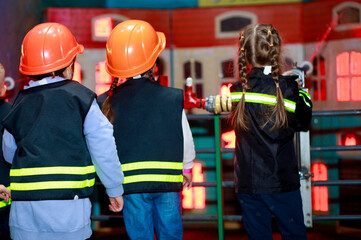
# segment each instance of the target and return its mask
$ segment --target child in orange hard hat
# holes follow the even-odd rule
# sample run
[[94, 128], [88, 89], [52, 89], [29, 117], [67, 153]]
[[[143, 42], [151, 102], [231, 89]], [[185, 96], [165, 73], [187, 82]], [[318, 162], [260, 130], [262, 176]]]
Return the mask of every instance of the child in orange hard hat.
[[12, 203], [10, 214], [10, 227], [12, 239], [62, 240], [66, 239], [79, 240], [88, 239], [91, 235], [90, 217], [91, 213], [91, 203], [89, 197], [92, 193], [95, 182], [95, 172], [99, 176], [106, 189], [110, 202], [109, 209], [117, 213], [123, 209], [122, 186], [123, 176], [116, 149], [113, 133], [113, 127], [101, 112], [95, 100], [96, 94], [79, 83], [72, 80], [76, 55], [83, 53], [84, 47], [76, 41], [70, 30], [63, 25], [56, 23], [44, 23], [36, 26], [25, 36], [22, 46], [22, 53], [19, 70], [30, 78], [29, 85], [20, 91], [14, 102], [10, 112], [2, 122], [5, 128], [3, 139], [3, 149], [5, 160], [12, 164], [10, 172]]
[[[153, 79], [156, 60], [165, 47], [166, 43], [165, 35], [161, 32], [156, 32], [150, 24], [144, 21], [136, 20], [127, 20], [117, 25], [108, 38], [106, 52], [106, 71], [115, 78], [109, 91], [101, 95], [98, 99], [104, 113], [114, 125], [114, 135], [116, 140], [119, 158], [122, 164], [125, 177], [123, 185], [125, 193], [124, 198], [124, 209], [123, 213], [126, 230], [130, 239], [154, 239], [154, 233], [158, 239], [183, 239], [183, 227], [181, 217], [181, 203], [180, 192], [184, 186], [189, 188], [192, 184], [190, 169], [192, 168], [195, 151], [191, 131], [183, 109], [183, 90], [158, 85]], [[118, 79], [127, 78], [127, 81], [117, 86]]]

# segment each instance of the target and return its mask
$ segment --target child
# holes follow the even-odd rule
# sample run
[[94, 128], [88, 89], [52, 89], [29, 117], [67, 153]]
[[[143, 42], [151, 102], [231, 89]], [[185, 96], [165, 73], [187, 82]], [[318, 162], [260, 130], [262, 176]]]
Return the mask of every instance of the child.
[[[183, 108], [183, 95], [182, 90], [158, 85], [153, 79], [156, 59], [165, 47], [165, 37], [163, 33], [155, 31], [149, 23], [137, 20], [128, 20], [117, 25], [108, 38], [106, 52], [106, 68], [109, 74], [115, 78], [110, 90], [98, 98], [103, 111], [114, 125], [114, 134], [120, 159], [124, 173], [124, 220], [129, 239], [154, 239], [154, 227], [157, 239], [182, 239], [183, 229], [181, 218], [181, 204], [180, 193], [182, 186], [191, 187], [191, 176], [190, 172], [195, 154], [192, 135]], [[127, 78], [127, 81], [117, 87], [118, 78]]]
[[[5, 197], [5, 199], [0, 202], [0, 239], [6, 240], [10, 239], [9, 224], [9, 217], [10, 207], [11, 201], [9, 201], [9, 192], [5, 186], [5, 190], [2, 186], [1, 190], [6, 195], [0, 195], [0, 197]], [[4, 67], [0, 63], [0, 121], [7, 115], [10, 110], [10, 104], [6, 102], [5, 97], [7, 88], [5, 84], [5, 71]], [[9, 185], [9, 165], [4, 162], [2, 151], [0, 147], [0, 184], [4, 185], [8, 187]], [[3, 132], [3, 127], [0, 123], [0, 129], [1, 135]], [[0, 141], [1, 144], [1, 138]]]
[[73, 35], [65, 26], [55, 23], [44, 23], [36, 26], [25, 36], [22, 46], [22, 53], [19, 70], [31, 79], [28, 86], [21, 90], [15, 100], [10, 112], [2, 122], [5, 128], [3, 139], [3, 149], [5, 160], [12, 164], [10, 172], [10, 184], [13, 203], [10, 212], [10, 230], [12, 239], [62, 240], [66, 239], [79, 240], [88, 239], [91, 235], [90, 219], [91, 209], [90, 197], [94, 185], [96, 172], [106, 188], [110, 201], [109, 207], [111, 211], [118, 212], [122, 210], [123, 202], [122, 196], [123, 190], [122, 186], [123, 176], [116, 150], [112, 126], [101, 112], [96, 102], [94, 93], [80, 84], [72, 80], [76, 54], [83, 53], [84, 47], [77, 43]]
[[[231, 89], [232, 95], [232, 121], [236, 134], [235, 184], [237, 196], [242, 207], [243, 221], [250, 239], [272, 239], [271, 215], [274, 215], [283, 239], [307, 239], [302, 210], [302, 202], [299, 188], [300, 182], [298, 171], [298, 165], [293, 140], [295, 131], [307, 131], [311, 119], [312, 105], [308, 93], [298, 89], [298, 84], [294, 76], [280, 76], [280, 67], [279, 63], [281, 44], [281, 39], [276, 29], [272, 25], [258, 24], [248, 26], [241, 34], [239, 52], [239, 75], [241, 81], [234, 84]], [[251, 69], [247, 75], [247, 67]]]

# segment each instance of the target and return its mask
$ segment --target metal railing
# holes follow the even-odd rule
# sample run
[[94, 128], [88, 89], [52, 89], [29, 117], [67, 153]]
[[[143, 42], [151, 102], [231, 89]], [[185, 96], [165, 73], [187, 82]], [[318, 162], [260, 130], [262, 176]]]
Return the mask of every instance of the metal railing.
[[[199, 154], [210, 153], [215, 154], [216, 168], [216, 181], [197, 183], [193, 183], [193, 187], [216, 187], [217, 211], [217, 215], [190, 215], [181, 217], [185, 221], [217, 221], [218, 229], [218, 236], [220, 240], [224, 240], [224, 221], [242, 221], [242, 216], [238, 215], [224, 215], [223, 206], [223, 187], [234, 187], [233, 181], [223, 181], [222, 174], [222, 154], [227, 153], [234, 153], [234, 149], [221, 148], [220, 138], [221, 128], [220, 119], [228, 117], [225, 115], [215, 115], [205, 114], [203, 115], [188, 115], [187, 117], [189, 121], [202, 120], [214, 120], [214, 126], [215, 134], [214, 136], [215, 148], [200, 148], [196, 149], [196, 153]], [[348, 110], [344, 111], [327, 111], [313, 112], [312, 117], [348, 116], [361, 116], [361, 110]], [[313, 215], [312, 218], [315, 221], [329, 221], [352, 220], [361, 220], [361, 215]], [[361, 185], [361, 180], [329, 180], [327, 181], [312, 181], [312, 186], [334, 186], [357, 185]], [[311, 146], [309, 151], [354, 151], [361, 150], [361, 145], [353, 146], [340, 146]], [[109, 221], [107, 220], [122, 218], [122, 216], [112, 215], [108, 216], [102, 215], [92, 216], [92, 220], [99, 221]]]

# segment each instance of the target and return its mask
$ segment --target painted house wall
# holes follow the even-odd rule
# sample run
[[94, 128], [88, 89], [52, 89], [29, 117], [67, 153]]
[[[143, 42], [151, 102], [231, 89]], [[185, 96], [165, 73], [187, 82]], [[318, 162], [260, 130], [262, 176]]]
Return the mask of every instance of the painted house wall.
[[[199, 81], [203, 82], [203, 96], [218, 94], [220, 85], [226, 80], [222, 80], [221, 62], [228, 59], [233, 59], [236, 66], [237, 52], [238, 32], [233, 36], [228, 37], [220, 36], [217, 31], [217, 18], [228, 13], [240, 12], [254, 16], [257, 22], [272, 23], [279, 31], [282, 36], [284, 45], [284, 55], [300, 64], [305, 60], [309, 60], [333, 19], [333, 9], [345, 1], [335, 0], [317, 1], [303, 3], [298, 3], [263, 5], [240, 6], [213, 8], [196, 8], [165, 10], [161, 9], [154, 10], [150, 9], [116, 9], [94, 8], [90, 9], [80, 8], [47, 8], [47, 21], [57, 21], [69, 27], [76, 37], [78, 41], [86, 47], [84, 54], [78, 58], [84, 70], [83, 79], [85, 85], [93, 89], [95, 84], [94, 73], [98, 59], [105, 60], [105, 41], [92, 41], [91, 28], [91, 22], [94, 17], [106, 14], [118, 15], [126, 19], [142, 19], [151, 23], [157, 31], [165, 32], [167, 40], [166, 52], [161, 55], [165, 63], [164, 74], [169, 76], [171, 85], [178, 88], [184, 88], [185, 78], [183, 71], [183, 64], [192, 59], [202, 63], [202, 77]], [[350, 30], [337, 27], [331, 31], [324, 43], [317, 53], [323, 55], [327, 62], [326, 71], [327, 101], [314, 101], [314, 110], [335, 110], [360, 108], [360, 102], [338, 102], [335, 96], [336, 90], [335, 59], [338, 53], [348, 50], [359, 51], [359, 39], [361, 32], [361, 26], [355, 26]], [[356, 0], [354, 4], [361, 4], [361, 0]], [[312, 94], [312, 85], [309, 85], [310, 90]]]

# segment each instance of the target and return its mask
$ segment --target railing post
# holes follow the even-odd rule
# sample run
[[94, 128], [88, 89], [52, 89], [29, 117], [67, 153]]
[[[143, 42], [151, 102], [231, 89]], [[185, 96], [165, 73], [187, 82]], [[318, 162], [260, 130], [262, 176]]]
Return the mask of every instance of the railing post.
[[217, 211], [218, 233], [219, 238], [217, 239], [222, 240], [224, 239], [224, 235], [223, 214], [223, 198], [222, 179], [223, 181], [222, 174], [221, 152], [220, 149], [220, 119], [219, 115], [214, 115], [214, 119], [215, 141], [215, 149], [216, 171], [216, 181], [217, 203]]
[[304, 215], [304, 222], [306, 227], [310, 228], [313, 226], [312, 217], [312, 205], [311, 194], [312, 196], [311, 189], [311, 166], [310, 161], [311, 163], [310, 150], [310, 140], [309, 131], [305, 132], [300, 132], [297, 134], [299, 138], [299, 147], [298, 152], [299, 150], [300, 166], [301, 179], [300, 183], [301, 185], [300, 189], [302, 198], [303, 211]]

